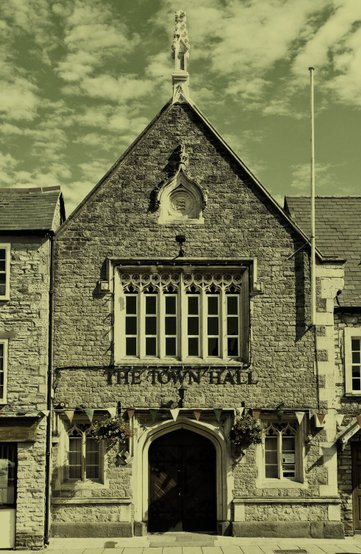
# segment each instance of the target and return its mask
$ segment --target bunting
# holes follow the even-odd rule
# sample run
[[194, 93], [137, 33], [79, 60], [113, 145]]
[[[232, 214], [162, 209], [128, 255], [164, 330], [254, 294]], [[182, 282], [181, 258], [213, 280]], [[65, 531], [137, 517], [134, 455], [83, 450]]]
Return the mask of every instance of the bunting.
[[220, 422], [222, 411], [222, 409], [220, 408], [214, 408], [214, 411], [213, 409], [217, 422]]
[[127, 408], [127, 414], [129, 419], [133, 418], [135, 412], [134, 408]]
[[242, 405], [241, 407], [239, 407], [235, 408], [235, 415], [239, 417], [242, 417], [243, 414], [245, 409]]
[[94, 409], [90, 408], [84, 408], [84, 411], [88, 418], [90, 422], [90, 424], [93, 420], [94, 413]]
[[155, 422], [157, 418], [158, 414], [158, 410], [156, 409], [150, 409], [150, 414], [152, 422]]
[[170, 409], [170, 412], [174, 421], [176, 421], [178, 417], [180, 410], [179, 408], [173, 408], [175, 409]]
[[193, 414], [196, 420], [198, 421], [200, 419], [201, 415], [201, 410], [197, 409], [193, 411]]
[[71, 424], [73, 420], [75, 411], [73, 410], [65, 410], [64, 412], [70, 423]]
[[344, 415], [342, 414], [337, 414], [336, 417], [336, 421], [337, 425], [341, 427], [344, 419]]
[[356, 420], [359, 426], [361, 427], [361, 414], [357, 414], [359, 415], [356, 415]]
[[112, 417], [116, 417], [117, 413], [117, 408], [115, 407], [109, 407], [111, 408], [107, 408], [107, 410], [110, 416]]
[[305, 412], [296, 411], [295, 413], [297, 421], [300, 426], [304, 418], [305, 414]]

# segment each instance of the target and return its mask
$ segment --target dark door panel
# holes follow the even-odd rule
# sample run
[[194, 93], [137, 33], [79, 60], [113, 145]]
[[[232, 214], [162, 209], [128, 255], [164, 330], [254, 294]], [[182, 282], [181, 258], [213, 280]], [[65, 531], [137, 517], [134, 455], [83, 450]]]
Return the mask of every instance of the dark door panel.
[[199, 435], [186, 430], [179, 430], [160, 437], [151, 446], [149, 450], [150, 484], [150, 497], [148, 531], [162, 531], [173, 530], [213, 532], [216, 526], [216, 473], [215, 450], [210, 441]]

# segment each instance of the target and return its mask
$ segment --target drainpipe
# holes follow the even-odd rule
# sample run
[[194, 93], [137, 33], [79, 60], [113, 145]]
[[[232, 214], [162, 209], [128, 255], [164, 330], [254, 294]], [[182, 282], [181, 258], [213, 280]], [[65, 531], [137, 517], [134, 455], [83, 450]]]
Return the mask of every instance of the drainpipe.
[[48, 338], [48, 357], [47, 402], [47, 411], [48, 409], [46, 436], [46, 456], [45, 479], [45, 507], [44, 530], [44, 544], [49, 545], [50, 513], [51, 483], [51, 459], [52, 437], [53, 411], [53, 338], [53, 314], [54, 302], [53, 298], [54, 276], [54, 233], [50, 232], [48, 236], [50, 244], [50, 272], [49, 295], [49, 315]]

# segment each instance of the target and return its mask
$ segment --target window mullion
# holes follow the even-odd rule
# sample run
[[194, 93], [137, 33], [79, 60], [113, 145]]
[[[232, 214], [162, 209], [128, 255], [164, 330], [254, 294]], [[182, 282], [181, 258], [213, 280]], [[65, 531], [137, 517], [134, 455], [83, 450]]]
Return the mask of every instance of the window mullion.
[[158, 312], [157, 337], [159, 357], [162, 359], [165, 355], [165, 297], [163, 293], [163, 289], [162, 286], [159, 286], [158, 299], [159, 297], [158, 306]]
[[221, 347], [220, 355], [224, 361], [228, 358], [227, 347], [227, 304], [226, 306], [227, 299], [225, 290], [224, 286], [222, 286], [220, 294], [221, 305], [220, 308], [220, 334], [221, 340], [220, 349]]
[[187, 325], [187, 319], [188, 315], [187, 304], [187, 297], [184, 284], [183, 273], [181, 273], [180, 276], [179, 290], [180, 310], [179, 321], [180, 353], [180, 358], [183, 362], [185, 360], [188, 354], [188, 348]]
[[208, 356], [208, 344], [207, 321], [207, 296], [205, 291], [202, 286], [200, 297], [200, 322], [201, 344], [201, 350], [200, 354], [203, 359]]
[[86, 481], [86, 434], [84, 433], [82, 433], [82, 457], [81, 455], [82, 463], [82, 468], [81, 475], [82, 481]]
[[140, 289], [139, 294], [139, 317], [138, 334], [139, 352], [139, 356], [142, 360], [145, 356], [145, 296], [143, 290], [144, 289]]
[[282, 459], [282, 432], [278, 431], [277, 450], [278, 471], [279, 478], [281, 479], [283, 478]]
[[[125, 336], [126, 330], [125, 326], [126, 314], [126, 298], [123, 287], [120, 282], [120, 276], [117, 271], [115, 274], [115, 298], [117, 298], [120, 311], [120, 314], [118, 314], [118, 310], [115, 310], [114, 317], [114, 336], [118, 338], [115, 342], [115, 360], [116, 362], [123, 359], [126, 354], [126, 343]], [[122, 340], [123, 336], [125, 338]]]

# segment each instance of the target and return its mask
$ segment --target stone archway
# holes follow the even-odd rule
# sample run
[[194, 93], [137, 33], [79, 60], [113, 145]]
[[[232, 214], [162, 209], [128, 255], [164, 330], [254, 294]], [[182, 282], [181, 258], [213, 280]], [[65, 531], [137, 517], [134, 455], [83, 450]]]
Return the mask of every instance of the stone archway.
[[135, 521], [148, 523], [149, 514], [149, 450], [153, 442], [165, 435], [181, 429], [190, 431], [203, 437], [211, 443], [215, 451], [215, 472], [216, 516], [218, 533], [226, 527], [231, 518], [231, 493], [233, 485], [231, 462], [224, 436], [217, 426], [183, 417], [179, 417], [176, 422], [168, 421], [156, 424], [142, 433], [134, 445], [134, 465], [133, 480], [135, 517]]

